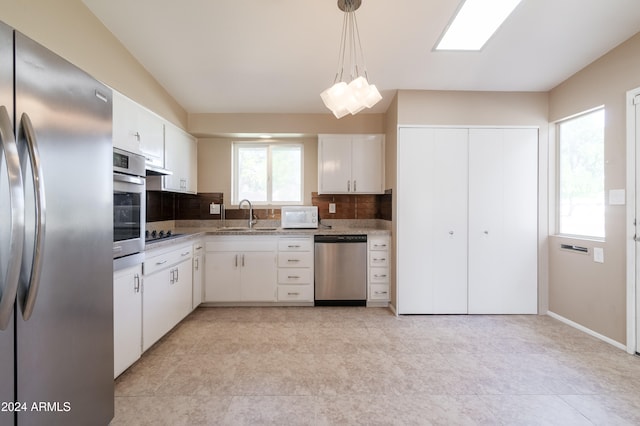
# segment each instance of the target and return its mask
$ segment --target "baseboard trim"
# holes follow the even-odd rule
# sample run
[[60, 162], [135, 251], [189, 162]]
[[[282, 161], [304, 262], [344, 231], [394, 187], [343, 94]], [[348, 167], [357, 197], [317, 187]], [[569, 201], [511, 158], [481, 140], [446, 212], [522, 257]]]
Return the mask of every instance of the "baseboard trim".
[[390, 303], [389, 302], [389, 306], [388, 306], [391, 311], [392, 311], [395, 316], [398, 316], [398, 313], [394, 304]]
[[547, 315], [583, 332], [590, 335], [611, 345], [626, 352], [628, 348], [623, 344], [605, 336], [592, 330], [551, 311], [547, 311]]

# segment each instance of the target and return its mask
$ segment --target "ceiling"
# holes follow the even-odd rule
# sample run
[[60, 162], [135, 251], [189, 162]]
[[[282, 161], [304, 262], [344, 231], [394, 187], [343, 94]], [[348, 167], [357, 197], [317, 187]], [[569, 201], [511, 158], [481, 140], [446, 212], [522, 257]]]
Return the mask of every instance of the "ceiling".
[[[343, 14], [334, 0], [83, 0], [87, 6], [174, 98], [190, 113], [328, 113], [318, 94], [331, 85], [336, 71]], [[383, 98], [370, 112], [385, 112], [396, 89], [500, 91], [548, 91], [640, 30], [640, 3], [636, 0], [524, 0], [481, 52], [434, 52], [433, 47], [459, 6], [460, 0], [364, 0], [356, 13], [370, 81], [381, 91]]]

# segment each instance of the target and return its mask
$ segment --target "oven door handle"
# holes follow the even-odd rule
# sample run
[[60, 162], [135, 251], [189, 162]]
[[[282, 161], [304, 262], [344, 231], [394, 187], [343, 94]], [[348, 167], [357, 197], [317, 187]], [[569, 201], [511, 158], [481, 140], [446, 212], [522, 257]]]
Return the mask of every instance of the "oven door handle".
[[145, 183], [145, 178], [141, 177], [127, 175], [118, 173], [114, 173], [113, 176], [113, 180], [115, 181], [135, 184], [140, 185], [144, 185]]

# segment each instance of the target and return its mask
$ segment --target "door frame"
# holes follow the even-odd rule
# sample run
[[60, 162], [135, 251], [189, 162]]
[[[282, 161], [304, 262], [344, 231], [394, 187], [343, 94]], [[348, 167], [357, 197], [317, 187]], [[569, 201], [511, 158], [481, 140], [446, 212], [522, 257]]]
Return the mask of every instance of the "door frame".
[[627, 206], [626, 245], [627, 269], [626, 273], [627, 291], [627, 343], [626, 348], [628, 353], [633, 354], [638, 351], [637, 344], [638, 340], [637, 335], [638, 298], [640, 294], [637, 289], [636, 276], [637, 265], [636, 254], [636, 242], [634, 238], [636, 234], [636, 227], [633, 222], [636, 217], [636, 206], [639, 201], [636, 191], [640, 188], [636, 188], [637, 158], [637, 145], [640, 141], [636, 141], [636, 124], [640, 126], [640, 123], [636, 123], [636, 106], [634, 102], [635, 97], [640, 95], [640, 87], [635, 89], [627, 91], [626, 98], [627, 150], [626, 154], [627, 164]]

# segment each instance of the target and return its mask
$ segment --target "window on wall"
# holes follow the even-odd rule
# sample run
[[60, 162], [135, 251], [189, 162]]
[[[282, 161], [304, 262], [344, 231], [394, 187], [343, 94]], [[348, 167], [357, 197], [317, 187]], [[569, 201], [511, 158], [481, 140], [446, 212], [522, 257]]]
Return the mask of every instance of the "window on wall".
[[232, 204], [237, 204], [244, 199], [248, 199], [255, 205], [272, 205], [303, 204], [303, 143], [256, 143], [236, 142], [233, 146]]
[[600, 108], [557, 123], [558, 161], [558, 230], [560, 234], [582, 237], [605, 238], [605, 202], [604, 179], [604, 134], [605, 112], [604, 108]]

